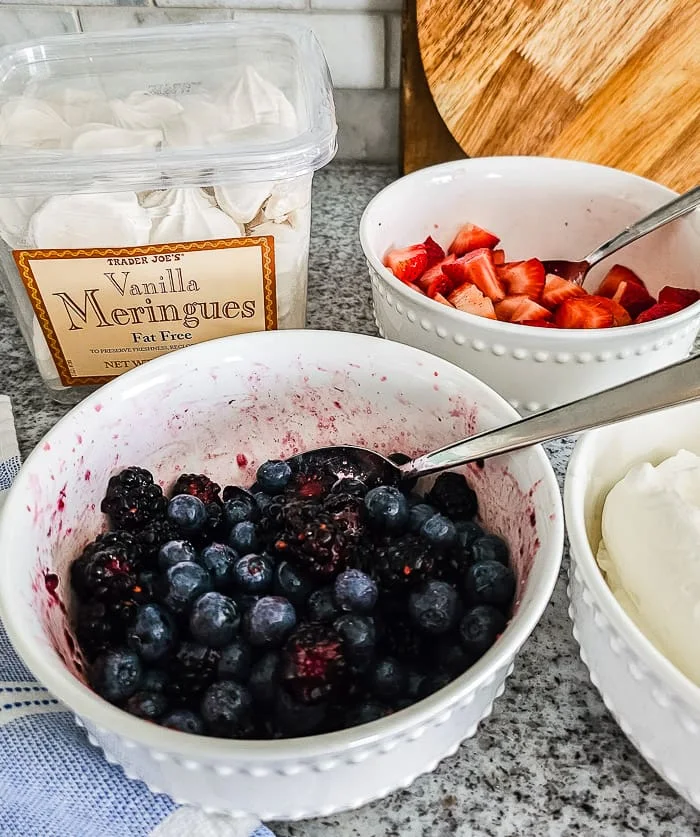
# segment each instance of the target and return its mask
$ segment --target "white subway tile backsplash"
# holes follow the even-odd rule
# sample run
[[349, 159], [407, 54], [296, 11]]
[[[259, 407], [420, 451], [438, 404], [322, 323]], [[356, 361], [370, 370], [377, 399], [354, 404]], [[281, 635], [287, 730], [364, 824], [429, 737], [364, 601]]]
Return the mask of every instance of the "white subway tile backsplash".
[[402, 9], [402, 0], [310, 0], [312, 10], [334, 10], [332, 11], [347, 10], [382, 11], [396, 11]]
[[172, 24], [181, 24], [222, 20], [231, 20], [234, 12], [224, 9], [167, 9], [126, 7], [110, 8], [104, 8], [86, 7], [79, 10], [80, 22], [84, 31], [97, 31], [112, 30]]
[[401, 53], [402, 21], [400, 15], [389, 15], [387, 19], [387, 83], [390, 88], [398, 88], [400, 85], [401, 63]]
[[0, 46], [38, 38], [45, 36], [79, 31], [77, 14], [69, 9], [52, 9], [23, 6], [0, 6]]
[[338, 136], [338, 159], [346, 159], [365, 160], [375, 162], [392, 162], [398, 160], [398, 141], [399, 97], [397, 91], [387, 90], [348, 90], [336, 89], [335, 94], [336, 111], [339, 129]]
[[[74, 10], [75, 6], [66, 0], [0, 0], [0, 7], [6, 6], [19, 5], [27, 7], [39, 6], [40, 7], [69, 7], [70, 10]], [[146, 6], [150, 5], [151, 0], [80, 0], [76, 5], [82, 6], [86, 5], [95, 6]]]
[[287, 23], [295, 22], [313, 30], [322, 46], [329, 65], [334, 85], [340, 88], [383, 88], [385, 81], [385, 65], [384, 50], [385, 38], [383, 17], [379, 15], [357, 14], [333, 14], [236, 12], [235, 18], [240, 19], [254, 19], [276, 23], [282, 27]]
[[307, 5], [307, 0], [201, 0], [198, 4], [197, 0], [153, 0], [158, 7], [191, 7], [196, 4], [212, 8], [224, 8], [266, 10], [304, 10]]

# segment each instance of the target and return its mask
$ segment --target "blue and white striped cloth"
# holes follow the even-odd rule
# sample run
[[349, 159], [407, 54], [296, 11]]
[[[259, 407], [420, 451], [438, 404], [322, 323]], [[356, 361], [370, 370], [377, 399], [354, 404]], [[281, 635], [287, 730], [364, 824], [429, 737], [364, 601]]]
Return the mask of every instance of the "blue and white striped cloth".
[[[229, 817], [208, 815], [189, 806], [178, 806], [165, 795], [153, 795], [142, 782], [129, 780], [119, 768], [108, 763], [88, 741], [84, 731], [76, 726], [72, 715], [35, 680], [14, 651], [0, 622], [0, 837], [274, 837], [271, 831], [256, 820], [235, 820]], [[19, 469], [20, 460], [10, 402], [6, 396], [0, 396], [0, 504]]]

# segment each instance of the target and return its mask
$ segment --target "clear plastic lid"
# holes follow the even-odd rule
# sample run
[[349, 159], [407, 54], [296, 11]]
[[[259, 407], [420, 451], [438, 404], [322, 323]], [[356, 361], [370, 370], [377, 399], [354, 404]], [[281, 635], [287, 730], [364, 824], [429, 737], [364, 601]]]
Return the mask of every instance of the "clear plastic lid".
[[191, 26], [171, 26], [117, 33], [82, 34], [53, 37], [0, 50], [0, 196], [17, 196], [56, 193], [162, 189], [175, 186], [208, 185], [213, 181], [233, 183], [290, 178], [323, 167], [336, 151], [336, 125], [330, 77], [325, 57], [313, 33], [301, 27], [289, 26], [282, 31], [269, 26], [221, 22]]

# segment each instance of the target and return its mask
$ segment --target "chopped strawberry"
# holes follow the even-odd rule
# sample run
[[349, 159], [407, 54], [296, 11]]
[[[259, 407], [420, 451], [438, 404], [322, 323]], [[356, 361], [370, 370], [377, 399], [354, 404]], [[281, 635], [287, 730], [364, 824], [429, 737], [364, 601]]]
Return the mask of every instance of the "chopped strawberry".
[[415, 291], [416, 291], [422, 295], [426, 295], [424, 291], [417, 285], [413, 283], [405, 283], [408, 287]]
[[500, 240], [497, 236], [473, 224], [466, 223], [458, 232], [448, 249], [448, 253], [454, 253], [459, 256], [481, 248], [493, 248]]
[[443, 263], [443, 271], [457, 286], [467, 282], [475, 284], [485, 295], [495, 302], [502, 300], [507, 295], [497, 275], [495, 266], [493, 264], [491, 251], [486, 248], [481, 248], [459, 258], [451, 264]]
[[603, 279], [600, 284], [597, 291], [597, 295], [612, 298], [617, 290], [619, 284], [623, 281], [635, 283], [645, 288], [643, 281], [630, 269], [622, 265], [615, 264], [609, 271]]
[[545, 283], [540, 302], [552, 311], [559, 305], [567, 299], [586, 296], [587, 294], [583, 288], [576, 284], [553, 274], [547, 274], [545, 278]]
[[631, 324], [632, 319], [629, 313], [624, 307], [614, 300], [599, 296], [597, 297], [588, 297], [597, 299], [609, 310], [613, 317], [613, 326], [617, 327]]
[[445, 275], [443, 272], [443, 266], [446, 264], [453, 264], [457, 259], [456, 255], [451, 255], [446, 257], [439, 262], [428, 268], [418, 280], [418, 283], [425, 291], [436, 278]]
[[518, 296], [510, 296], [495, 305], [495, 310], [499, 320], [510, 322], [520, 322], [530, 320], [544, 320], [552, 318], [551, 312], [524, 294]]
[[631, 281], [623, 280], [619, 282], [615, 292], [611, 299], [626, 309], [632, 318], [636, 317], [645, 310], [652, 306], [655, 302], [654, 298], [650, 295], [644, 286]]
[[492, 256], [494, 265], [499, 266], [506, 264], [506, 255], [504, 249], [496, 249], [492, 251]]
[[700, 299], [700, 292], [694, 289], [683, 288], [679, 288], [671, 286], [666, 286], [659, 291], [658, 303], [668, 303], [678, 305], [682, 307], [687, 307]]
[[507, 263], [497, 269], [497, 274], [501, 280], [506, 285], [509, 295], [524, 295], [536, 300], [540, 298], [545, 285], [545, 271], [544, 266], [540, 260], [534, 258], [526, 261], [512, 262]]
[[554, 323], [544, 320], [523, 320], [518, 324], [534, 327], [538, 327], [556, 329], [557, 327]]
[[639, 324], [658, 319], [678, 312], [682, 310], [684, 306], [668, 302], [659, 302], [642, 312], [633, 322], [633, 324]]
[[614, 318], [612, 313], [606, 305], [600, 301], [600, 296], [586, 296], [570, 298], [559, 305], [555, 313], [554, 322], [559, 328], [574, 329], [584, 328], [589, 329], [613, 327]]
[[428, 236], [423, 243], [428, 259], [427, 267], [429, 268], [436, 264], [445, 258], [445, 253], [441, 246], [431, 238], [433, 237]]
[[452, 292], [447, 299], [456, 309], [491, 319], [497, 319], [492, 301], [487, 297], [473, 284], [465, 283]]
[[423, 274], [428, 264], [428, 258], [426, 249], [424, 245], [420, 244], [401, 249], [391, 250], [385, 257], [384, 263], [392, 272], [396, 278], [406, 283], [414, 282]]
[[428, 282], [423, 284], [424, 291], [427, 296], [434, 298], [436, 294], [447, 295], [453, 290], [454, 284], [446, 274], [441, 270], [434, 274], [432, 278]]
[[433, 297], [434, 300], [449, 307], [454, 307], [451, 302], [449, 302], [441, 293], [436, 293]]

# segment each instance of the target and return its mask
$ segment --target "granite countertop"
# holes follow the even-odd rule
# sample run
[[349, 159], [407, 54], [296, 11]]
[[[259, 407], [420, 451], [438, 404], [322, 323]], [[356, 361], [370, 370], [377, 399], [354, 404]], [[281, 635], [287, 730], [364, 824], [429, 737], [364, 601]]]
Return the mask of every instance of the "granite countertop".
[[[418, 779], [410, 788], [356, 811], [303, 823], [271, 825], [280, 837], [407, 837], [568, 835], [684, 837], [700, 833], [700, 816], [656, 775], [623, 735], [590, 682], [572, 635], [565, 592], [568, 557], [565, 553], [562, 572], [552, 600], [536, 630], [517, 659], [515, 670], [492, 714], [454, 756], [444, 760], [435, 772]], [[365, 267], [357, 235], [360, 214], [370, 198], [397, 175], [392, 167], [333, 163], [315, 178], [310, 263], [308, 326], [376, 334]], [[36, 442], [69, 408], [53, 403], [45, 391], [4, 297], [0, 294], [0, 392], [12, 397], [21, 451], [26, 456]], [[573, 445], [569, 440], [547, 446], [560, 483]]]

